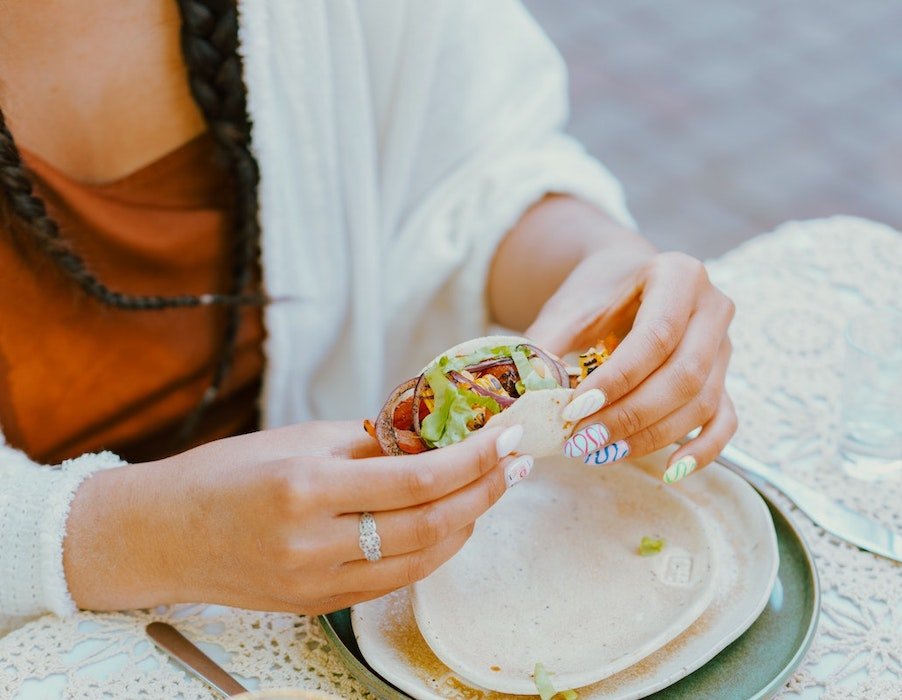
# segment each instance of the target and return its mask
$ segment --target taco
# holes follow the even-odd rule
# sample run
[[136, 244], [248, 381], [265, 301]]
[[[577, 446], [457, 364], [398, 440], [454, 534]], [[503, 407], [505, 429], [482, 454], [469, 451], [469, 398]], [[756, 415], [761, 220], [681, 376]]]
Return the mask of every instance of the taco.
[[560, 359], [534, 345], [527, 338], [512, 336], [489, 336], [464, 342], [443, 353], [427, 365], [419, 375], [399, 385], [390, 395], [375, 422], [365, 421], [365, 428], [379, 443], [384, 453], [391, 455], [414, 454], [456, 443], [482, 427], [506, 427], [521, 423], [525, 429], [519, 451], [538, 457], [557, 453], [572, 431], [573, 425], [562, 418], [562, 411], [569, 401], [576, 384], [591, 371], [582, 361], [572, 377]]

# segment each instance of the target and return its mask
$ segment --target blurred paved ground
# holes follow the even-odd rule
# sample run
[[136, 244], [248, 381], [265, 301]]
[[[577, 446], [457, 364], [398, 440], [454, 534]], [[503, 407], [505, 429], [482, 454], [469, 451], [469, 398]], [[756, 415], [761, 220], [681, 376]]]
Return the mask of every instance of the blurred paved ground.
[[571, 129], [623, 181], [632, 210], [646, 234], [665, 249], [682, 249], [701, 257], [716, 256], [745, 239], [789, 219], [845, 213], [869, 217], [902, 228], [902, 1], [884, 0], [524, 0], [566, 57], [570, 68], [573, 105]]

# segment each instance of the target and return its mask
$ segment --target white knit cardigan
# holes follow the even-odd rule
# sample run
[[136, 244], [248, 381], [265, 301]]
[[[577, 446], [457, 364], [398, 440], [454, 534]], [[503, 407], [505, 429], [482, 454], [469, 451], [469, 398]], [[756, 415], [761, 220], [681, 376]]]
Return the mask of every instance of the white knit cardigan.
[[[630, 222], [617, 181], [561, 131], [567, 110], [565, 70], [561, 58], [517, 0], [249, 0], [241, 4], [241, 39], [255, 151], [261, 168], [262, 269], [265, 284], [272, 297], [294, 300], [274, 305], [265, 312], [267, 366], [261, 403], [267, 428], [315, 418], [372, 416], [388, 390], [443, 348], [486, 331], [485, 279], [497, 242], [529, 205], [548, 192], [570, 193], [596, 204], [623, 222]], [[0, 445], [0, 631], [47, 610], [64, 616], [74, 611], [61, 564], [69, 503], [81, 481], [95, 471], [123, 464], [111, 453], [87, 454], [55, 468], [35, 464], [22, 452]], [[548, 246], [554, 245], [555, 231], [548, 231]]]

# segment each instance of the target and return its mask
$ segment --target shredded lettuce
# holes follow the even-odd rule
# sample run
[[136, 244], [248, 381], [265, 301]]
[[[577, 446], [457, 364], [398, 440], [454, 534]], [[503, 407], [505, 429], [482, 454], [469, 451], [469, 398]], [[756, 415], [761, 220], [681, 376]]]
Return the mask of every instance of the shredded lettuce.
[[493, 415], [501, 412], [501, 408], [497, 401], [491, 397], [480, 394], [465, 387], [458, 387], [458, 391], [466, 397], [471, 406], [478, 406], [484, 408]]
[[534, 681], [541, 700], [551, 700], [556, 693], [549, 676], [542, 663], [536, 663], [534, 671]]
[[430, 447], [443, 447], [463, 440], [470, 431], [467, 426], [477, 414], [476, 408], [483, 407], [493, 415], [501, 412], [500, 406], [494, 399], [475, 392], [466, 387], [456, 385], [445, 375], [491, 358], [512, 357], [520, 377], [517, 388], [521, 395], [526, 391], [557, 388], [558, 384], [552, 376], [541, 377], [530, 362], [525, 351], [516, 346], [482, 347], [469, 354], [457, 357], [441, 356], [426, 373], [425, 378], [435, 397], [435, 407], [421, 423], [420, 436]]
[[652, 556], [660, 553], [665, 545], [665, 540], [643, 536], [638, 549], [638, 554], [641, 556]]
[[530, 362], [526, 351], [520, 346], [500, 346], [491, 348], [484, 347], [464, 356], [455, 357], [441, 356], [435, 365], [442, 368], [445, 373], [455, 370], [459, 371], [464, 368], [492, 358], [510, 357], [514, 362], [520, 376], [520, 380], [524, 390], [550, 389], [559, 388], [559, 384], [551, 375], [551, 367], [545, 377], [540, 376]]
[[525, 352], [516, 347], [512, 352], [511, 356], [514, 362], [520, 377], [520, 381], [525, 391], [560, 388], [560, 384], [551, 376], [551, 368], [548, 368], [548, 373], [545, 377], [541, 377], [536, 371], [530, 362]]
[[510, 357], [514, 350], [514, 346], [498, 346], [496, 347], [486, 347], [480, 348], [469, 354], [462, 356], [450, 358], [446, 356], [439, 357], [438, 364], [447, 372], [454, 370], [460, 370], [471, 365], [477, 364], [485, 360], [493, 358]]
[[430, 447], [442, 447], [462, 441], [470, 431], [466, 425], [478, 414], [474, 407], [482, 407], [492, 414], [500, 413], [500, 406], [494, 399], [477, 393], [465, 387], [457, 386], [445, 376], [441, 361], [427, 372], [425, 378], [435, 397], [435, 405], [433, 411], [421, 422], [420, 437], [424, 439]]
[[541, 663], [536, 663], [533, 676], [535, 684], [541, 700], [552, 700], [556, 698], [563, 700], [578, 700], [578, 694], [573, 690], [566, 690], [559, 693], [555, 690], [551, 681], [549, 674]]

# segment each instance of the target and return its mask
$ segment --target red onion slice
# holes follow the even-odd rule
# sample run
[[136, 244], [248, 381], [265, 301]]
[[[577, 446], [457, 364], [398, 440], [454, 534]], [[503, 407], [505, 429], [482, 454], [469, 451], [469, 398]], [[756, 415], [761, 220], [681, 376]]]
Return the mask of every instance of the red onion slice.
[[554, 378], [561, 387], [569, 387], [570, 383], [566, 368], [561, 362], [553, 358], [547, 353], [536, 346], [531, 344], [522, 344], [517, 348], [526, 348], [533, 352], [537, 357], [545, 363]]
[[502, 410], [513, 404], [516, 399], [508, 396], [500, 395], [490, 391], [470, 380], [468, 378], [456, 371], [452, 371], [448, 374], [453, 380], [459, 384], [464, 384], [474, 392], [483, 396], [491, 398], [498, 403]]
[[472, 373], [481, 372], [488, 369], [503, 365], [508, 365], [515, 366], [511, 357], [501, 357], [499, 358], [491, 358], [464, 368], [467, 371]]
[[417, 377], [401, 384], [393, 390], [383, 406], [375, 423], [376, 436], [381, 448], [386, 455], [400, 455], [410, 453], [400, 448], [396, 431], [393, 424], [394, 412], [397, 406], [403, 398], [405, 394], [415, 388], [417, 381]]

